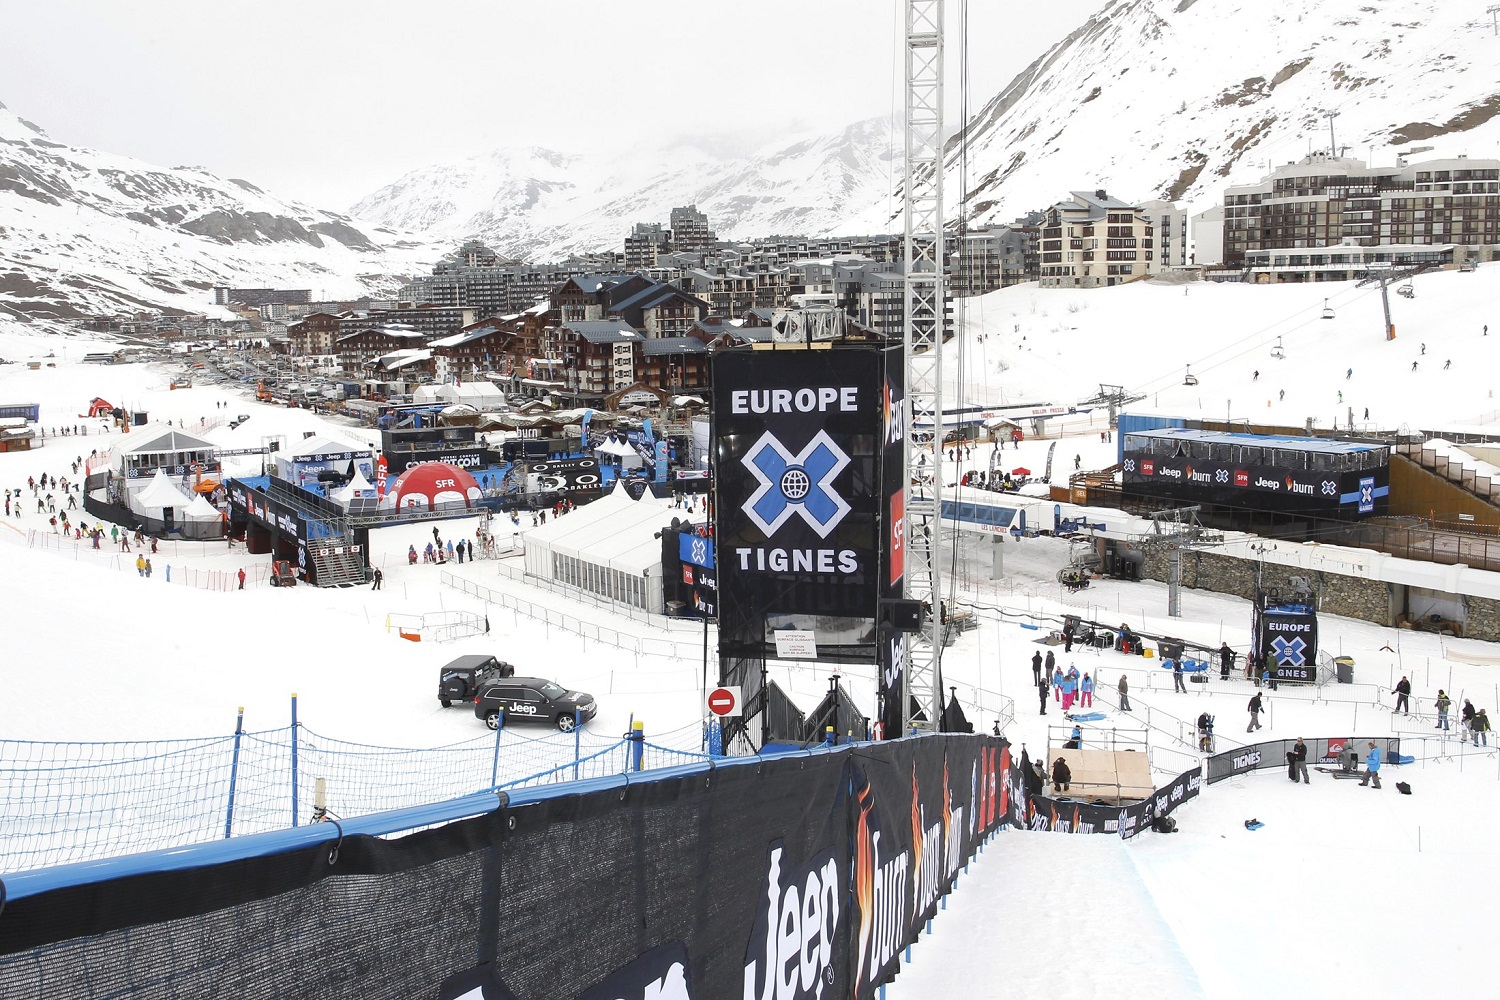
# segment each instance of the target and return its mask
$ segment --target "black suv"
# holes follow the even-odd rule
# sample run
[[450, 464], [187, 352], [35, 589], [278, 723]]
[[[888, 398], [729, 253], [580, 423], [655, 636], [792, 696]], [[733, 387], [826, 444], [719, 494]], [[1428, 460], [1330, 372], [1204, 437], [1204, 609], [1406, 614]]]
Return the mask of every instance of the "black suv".
[[459, 656], [441, 668], [438, 696], [441, 705], [446, 708], [454, 702], [470, 702], [487, 683], [515, 675], [514, 666], [491, 655], [481, 654]]
[[575, 709], [578, 721], [587, 722], [597, 713], [597, 703], [592, 695], [566, 689], [553, 681], [532, 677], [510, 677], [483, 683], [474, 701], [476, 717], [484, 720], [491, 730], [499, 727], [499, 710], [505, 710], [507, 722], [534, 721], [555, 724], [560, 731], [569, 732], [575, 728]]

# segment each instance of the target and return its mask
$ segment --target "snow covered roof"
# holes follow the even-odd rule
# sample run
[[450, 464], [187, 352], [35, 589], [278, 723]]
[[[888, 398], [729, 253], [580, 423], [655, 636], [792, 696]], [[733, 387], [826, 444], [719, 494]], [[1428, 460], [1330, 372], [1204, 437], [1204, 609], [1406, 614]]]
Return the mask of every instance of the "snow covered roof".
[[646, 339], [642, 346], [642, 353], [647, 357], [668, 354], [707, 354], [707, 345], [695, 338], [685, 337], [660, 337]]
[[288, 460], [299, 460], [314, 459], [319, 456], [329, 454], [344, 454], [352, 452], [358, 454], [369, 454], [374, 450], [368, 446], [356, 445], [319, 435], [299, 440], [279, 454]]
[[118, 453], [143, 454], [212, 450], [215, 446], [212, 442], [166, 424], [152, 425], [144, 431], [133, 432], [127, 440], [115, 445], [113, 450]]
[[641, 334], [628, 324], [620, 320], [593, 320], [591, 321], [578, 321], [565, 324], [564, 329], [571, 330], [590, 343], [598, 344], [629, 341], [638, 341], [644, 339]]

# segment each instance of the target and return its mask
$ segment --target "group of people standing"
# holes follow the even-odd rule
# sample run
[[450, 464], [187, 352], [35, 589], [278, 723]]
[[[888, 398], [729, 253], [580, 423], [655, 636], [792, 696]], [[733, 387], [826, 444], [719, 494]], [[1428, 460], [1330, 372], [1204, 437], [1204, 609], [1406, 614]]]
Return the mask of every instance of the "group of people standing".
[[[1460, 713], [1461, 739], [1470, 739], [1475, 746], [1488, 746], [1488, 736], [1491, 726], [1485, 709], [1475, 709], [1470, 699], [1465, 698]], [[1435, 727], [1446, 732], [1451, 731], [1450, 715], [1454, 701], [1443, 689], [1439, 689], [1434, 705], [1437, 715]], [[1409, 678], [1403, 675], [1392, 691], [1397, 696], [1393, 713], [1410, 714], [1410, 700], [1412, 689]]]
[[1046, 714], [1049, 687], [1054, 701], [1061, 704], [1063, 712], [1071, 711], [1075, 703], [1081, 707], [1092, 707], [1095, 682], [1088, 672], [1081, 673], [1070, 663], [1066, 672], [1057, 663], [1054, 653], [1049, 649], [1044, 658], [1040, 651], [1035, 651], [1032, 658], [1033, 674], [1039, 697], [1040, 716]]

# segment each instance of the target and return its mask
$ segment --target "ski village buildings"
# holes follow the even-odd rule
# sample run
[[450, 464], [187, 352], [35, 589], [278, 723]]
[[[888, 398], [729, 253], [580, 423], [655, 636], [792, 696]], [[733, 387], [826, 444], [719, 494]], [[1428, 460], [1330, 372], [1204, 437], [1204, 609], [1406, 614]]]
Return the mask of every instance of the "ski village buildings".
[[[720, 241], [705, 214], [687, 205], [672, 210], [668, 223], [639, 223], [624, 237], [622, 250], [543, 265], [505, 259], [479, 242], [467, 242], [388, 301], [316, 302], [307, 290], [215, 288], [215, 302], [240, 314], [238, 322], [149, 316], [87, 321], [90, 328], [173, 338], [265, 336], [294, 358], [313, 359], [324, 369], [406, 385], [487, 378], [520, 395], [550, 395], [566, 405], [599, 405], [632, 388], [660, 395], [702, 392], [707, 378], [707, 354], [717, 346], [769, 339], [779, 310], [812, 308], [841, 311], [854, 328], [879, 336], [900, 336], [904, 306], [900, 237], [769, 238], [748, 242]], [[1273, 170], [1256, 183], [1228, 187], [1223, 204], [1193, 216], [1168, 201], [1130, 201], [1104, 190], [1082, 191], [1004, 225], [955, 231], [949, 238], [951, 296], [973, 296], [1028, 280], [1056, 289], [1108, 287], [1172, 271], [1191, 279], [1263, 282], [1349, 280], [1373, 268], [1474, 265], [1493, 259], [1500, 242], [1500, 160], [1456, 158], [1373, 167], [1358, 159], [1317, 152]]]

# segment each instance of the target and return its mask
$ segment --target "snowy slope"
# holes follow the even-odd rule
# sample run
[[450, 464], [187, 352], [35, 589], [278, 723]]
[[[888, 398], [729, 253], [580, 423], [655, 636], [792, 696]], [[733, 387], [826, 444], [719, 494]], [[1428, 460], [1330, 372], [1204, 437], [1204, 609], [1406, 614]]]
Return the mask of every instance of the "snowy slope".
[[[1412, 299], [1389, 295], [1397, 340], [1386, 341], [1379, 288], [1356, 288], [1354, 282], [1275, 285], [1137, 282], [1105, 293], [1038, 288], [1033, 282], [996, 292], [961, 305], [964, 321], [985, 339], [967, 341], [962, 358], [954, 348], [949, 390], [989, 404], [1047, 401], [1070, 406], [1097, 392], [1099, 382], [1118, 384], [1148, 397], [1130, 408], [1243, 419], [1327, 428], [1335, 418], [1344, 427], [1352, 410], [1355, 423], [1386, 429], [1477, 424], [1500, 420], [1500, 307], [1500, 266], [1486, 265], [1469, 274], [1452, 271], [1417, 276]], [[1199, 384], [1184, 385], [1188, 365]], [[1321, 319], [1325, 301], [1336, 317]], [[1284, 358], [1270, 356], [1279, 340]]]
[[[1069, 189], [1104, 188], [1125, 199], [1176, 199], [1203, 209], [1220, 199], [1225, 184], [1255, 181], [1272, 166], [1330, 146], [1326, 111], [1337, 111], [1336, 142], [1381, 164], [1394, 163], [1394, 153], [1419, 143], [1436, 147], [1432, 155], [1500, 156], [1500, 52], [1482, 7], [1431, 0], [1376, 0], [1361, 4], [1306, 0], [1218, 3], [1195, 0], [1116, 0], [1041, 56], [975, 115], [968, 130], [970, 216], [976, 221], [1003, 221], [1058, 200]], [[949, 170], [954, 172], [961, 137], [949, 144]]]
[[[899, 182], [899, 150], [887, 119], [870, 119], [835, 134], [809, 137], [763, 150], [747, 158], [724, 158], [713, 151], [685, 145], [664, 151], [602, 148], [587, 154], [565, 154], [539, 148], [507, 149], [417, 170], [360, 200], [351, 210], [356, 216], [455, 240], [478, 236], [505, 255], [552, 261], [573, 253], [619, 248], [635, 222], [667, 222], [672, 207], [696, 204], [722, 239], [791, 234], [851, 233], [846, 221], [853, 210], [874, 204], [889, 205], [893, 177]], [[871, 231], [886, 231], [884, 222]]]
[[279, 199], [242, 180], [225, 180], [193, 167], [159, 168], [130, 158], [51, 142], [40, 128], [0, 106], [0, 313], [35, 320], [163, 307], [202, 312], [212, 300], [208, 290], [215, 284], [249, 287], [302, 287], [333, 295], [394, 291], [403, 276], [422, 271], [440, 250], [418, 238]]

